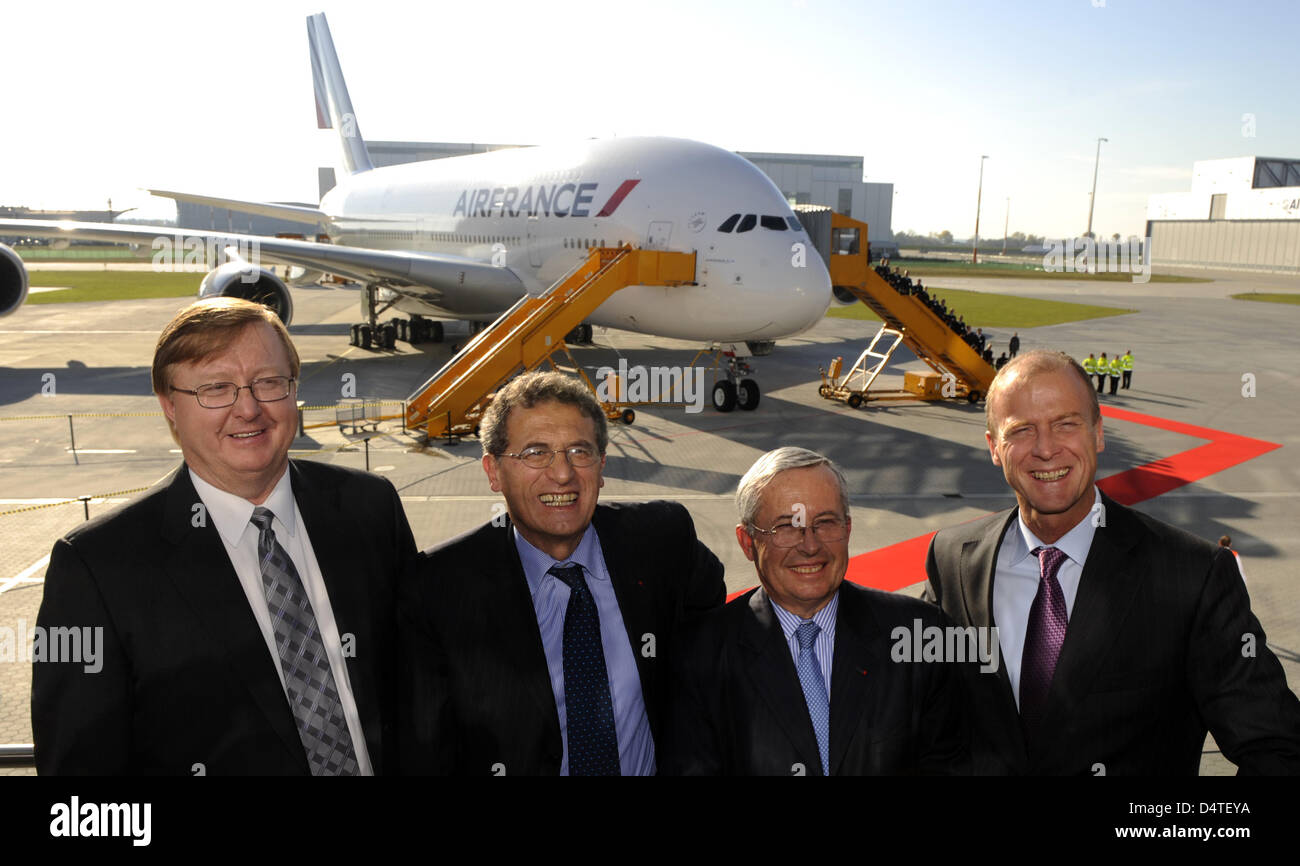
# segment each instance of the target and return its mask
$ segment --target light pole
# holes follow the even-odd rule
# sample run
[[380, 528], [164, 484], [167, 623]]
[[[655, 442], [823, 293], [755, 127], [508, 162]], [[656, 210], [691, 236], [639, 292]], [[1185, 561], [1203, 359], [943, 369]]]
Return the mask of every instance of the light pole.
[[979, 182], [977, 193], [977, 213], [975, 225], [975, 232], [973, 241], [972, 258], [972, 264], [978, 264], [979, 223], [982, 194], [982, 184], [983, 164], [990, 156], [982, 154], [980, 163]]
[[1092, 227], [1094, 206], [1099, 163], [1100, 144], [1109, 140], [1105, 138], [1098, 138], [1097, 143], [1092, 190], [1090, 197], [1090, 203], [1087, 228], [1085, 236], [1092, 239]]
[[1006, 199], [1006, 217], [1004, 223], [1004, 239], [1002, 251], [1002, 255], [1006, 256], [1007, 250], [1007, 232], [1009, 224], [1009, 196]]

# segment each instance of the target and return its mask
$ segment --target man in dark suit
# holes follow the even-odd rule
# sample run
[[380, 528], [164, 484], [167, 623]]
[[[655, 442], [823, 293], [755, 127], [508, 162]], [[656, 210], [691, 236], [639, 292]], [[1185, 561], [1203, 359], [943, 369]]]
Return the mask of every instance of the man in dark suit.
[[677, 698], [665, 772], [695, 775], [831, 775], [957, 773], [966, 771], [965, 745], [953, 665], [911, 658], [911, 648], [926, 629], [942, 629], [941, 612], [919, 600], [844, 583], [851, 521], [844, 477], [829, 459], [805, 449], [786, 447], [762, 455], [740, 482], [737, 498], [741, 522], [735, 529], [740, 546], [755, 565], [762, 586], [707, 616], [684, 634], [678, 654]]
[[396, 577], [415, 553], [414, 541], [393, 485], [365, 473], [287, 458], [297, 427], [295, 392], [300, 363], [286, 329], [269, 309], [246, 301], [223, 298], [195, 302], [163, 330], [153, 361], [153, 386], [186, 462], [166, 482], [140, 499], [74, 530], [53, 546], [37, 625], [40, 630], [79, 629], [94, 658], [50, 660], [33, 665], [32, 709], [37, 768], [40, 773], [111, 774], [281, 774], [350, 775], [383, 772], [395, 747], [394, 601]]
[[553, 372], [524, 374], [499, 391], [480, 423], [484, 467], [493, 490], [505, 495], [507, 514], [423, 553], [402, 587], [399, 615], [402, 646], [402, 765], [410, 773], [524, 775], [629, 775], [654, 773], [666, 715], [675, 630], [691, 617], [723, 604], [723, 565], [695, 536], [693, 523], [683, 507], [664, 502], [609, 507], [597, 505], [607, 442], [607, 418], [589, 390], [575, 378]]
[[1065, 354], [1037, 351], [1018, 356], [999, 372], [987, 396], [987, 445], [1017, 497], [1017, 508], [939, 532], [929, 548], [927, 592], [959, 626], [997, 627], [1004, 662], [996, 678], [965, 672], [972, 713], [972, 761], [976, 774], [1195, 775], [1208, 728], [1223, 753], [1245, 773], [1300, 773], [1300, 706], [1250, 607], [1247, 592], [1229, 552], [1110, 500], [1094, 487], [1097, 454], [1105, 447], [1097, 396], [1082, 368]]

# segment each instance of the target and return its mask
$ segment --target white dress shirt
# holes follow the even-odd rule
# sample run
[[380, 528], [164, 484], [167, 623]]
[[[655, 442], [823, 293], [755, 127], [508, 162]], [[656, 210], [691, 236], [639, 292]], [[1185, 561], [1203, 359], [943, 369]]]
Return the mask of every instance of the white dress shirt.
[[[272, 525], [277, 540], [293, 561], [316, 618], [319, 635], [326, 652], [354, 748], [360, 774], [373, 775], [359, 714], [351, 688], [339, 633], [322, 575], [292, 491], [288, 467], [262, 505], [275, 515]], [[259, 530], [250, 522], [255, 506], [248, 500], [217, 488], [203, 480], [190, 469], [189, 474], [194, 486], [220, 536], [262, 634], [283, 689], [284, 677], [263, 584], [257, 547]]]
[[1094, 484], [1094, 509], [1055, 543], [1047, 546], [1025, 525], [1022, 513], [1005, 529], [996, 563], [993, 587], [993, 618], [997, 628], [1002, 657], [1018, 706], [1019, 702], [1019, 679], [1029, 614], [1041, 580], [1040, 559], [1030, 552], [1040, 546], [1057, 548], [1067, 555], [1057, 573], [1067, 609], [1067, 622], [1072, 613], [1084, 565], [1096, 530], [1092, 518], [1101, 497]]

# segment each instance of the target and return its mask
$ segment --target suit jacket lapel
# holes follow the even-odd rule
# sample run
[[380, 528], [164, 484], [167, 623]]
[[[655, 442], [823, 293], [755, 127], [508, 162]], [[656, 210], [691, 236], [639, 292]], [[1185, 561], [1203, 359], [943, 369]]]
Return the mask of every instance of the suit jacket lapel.
[[231, 668], [232, 679], [243, 684], [265, 716], [268, 723], [291, 753], [300, 757], [306, 770], [306, 757], [273, 660], [216, 527], [206, 516], [206, 512], [194, 509], [201, 501], [190, 480], [187, 467], [183, 464], [172, 478], [167, 491], [162, 535], [169, 548], [163, 555], [165, 570], [206, 632], [205, 639], [210, 645], [221, 649]]
[[750, 615], [744, 619], [740, 637], [741, 658], [754, 688], [765, 702], [798, 755], [805, 758], [808, 775], [822, 775], [820, 753], [796, 669], [782, 630], [764, 590], [760, 587], [748, 600]]
[[867, 602], [865, 591], [845, 581], [839, 592], [831, 680], [829, 766], [832, 775], [837, 773], [855, 737], [868, 736], [869, 720], [876, 702], [875, 698], [878, 669], [883, 662], [881, 654], [872, 650], [873, 643], [879, 636], [878, 626]]
[[[961, 555], [960, 580], [968, 624], [982, 628], [996, 627], [993, 611], [993, 594], [995, 570], [1002, 539], [1008, 526], [1017, 519], [1018, 509], [1013, 507], [1002, 521], [993, 523], [989, 530], [981, 538], [964, 543]], [[1021, 764], [1028, 760], [1014, 693], [1004, 664], [999, 664], [989, 708], [993, 715], [986, 733], [1000, 739], [999, 751], [1003, 754], [1015, 755]]]
[[486, 589], [483, 597], [492, 599], [493, 618], [506, 654], [518, 660], [521, 669], [520, 677], [533, 701], [557, 739], [561, 738], [558, 712], [536, 611], [514, 539], [512, 524], [507, 517], [505, 531], [495, 530], [492, 535], [497, 542], [489, 560], [485, 562], [482, 579], [495, 582], [495, 588]]
[[352, 635], [355, 647], [368, 649], [345, 658], [349, 683], [357, 709], [372, 764], [376, 772], [382, 772], [382, 716], [378, 691], [381, 661], [374, 650], [379, 645], [371, 627], [375, 617], [370, 593], [365, 590], [365, 563], [361, 561], [343, 529], [349, 522], [339, 510], [339, 495], [337, 489], [323, 487], [309, 479], [292, 461], [290, 467], [293, 493], [326, 587], [331, 609], [339, 635]]
[[641, 572], [639, 564], [626, 558], [626, 546], [618, 543], [618, 531], [611, 525], [615, 512], [599, 505], [592, 519], [599, 539], [603, 536], [600, 546], [606, 569], [610, 577], [626, 632], [636, 660], [643, 698], [653, 728], [658, 723], [652, 708], [660, 706], [656, 689], [656, 679], [650, 669], [653, 659], [640, 651], [645, 635], [654, 635], [657, 642], [668, 639], [669, 635], [655, 635], [655, 616], [646, 585], [637, 577]]

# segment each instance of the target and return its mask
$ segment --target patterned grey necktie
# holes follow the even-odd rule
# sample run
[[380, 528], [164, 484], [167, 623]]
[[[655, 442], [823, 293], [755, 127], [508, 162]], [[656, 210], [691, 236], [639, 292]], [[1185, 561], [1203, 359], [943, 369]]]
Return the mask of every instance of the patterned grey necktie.
[[273, 513], [261, 506], [255, 508], [250, 522], [259, 530], [258, 550], [262, 579], [290, 705], [313, 776], [358, 774], [358, 765], [343, 710], [326, 653], [318, 631], [316, 618], [292, 560], [277, 540], [272, 525]]

